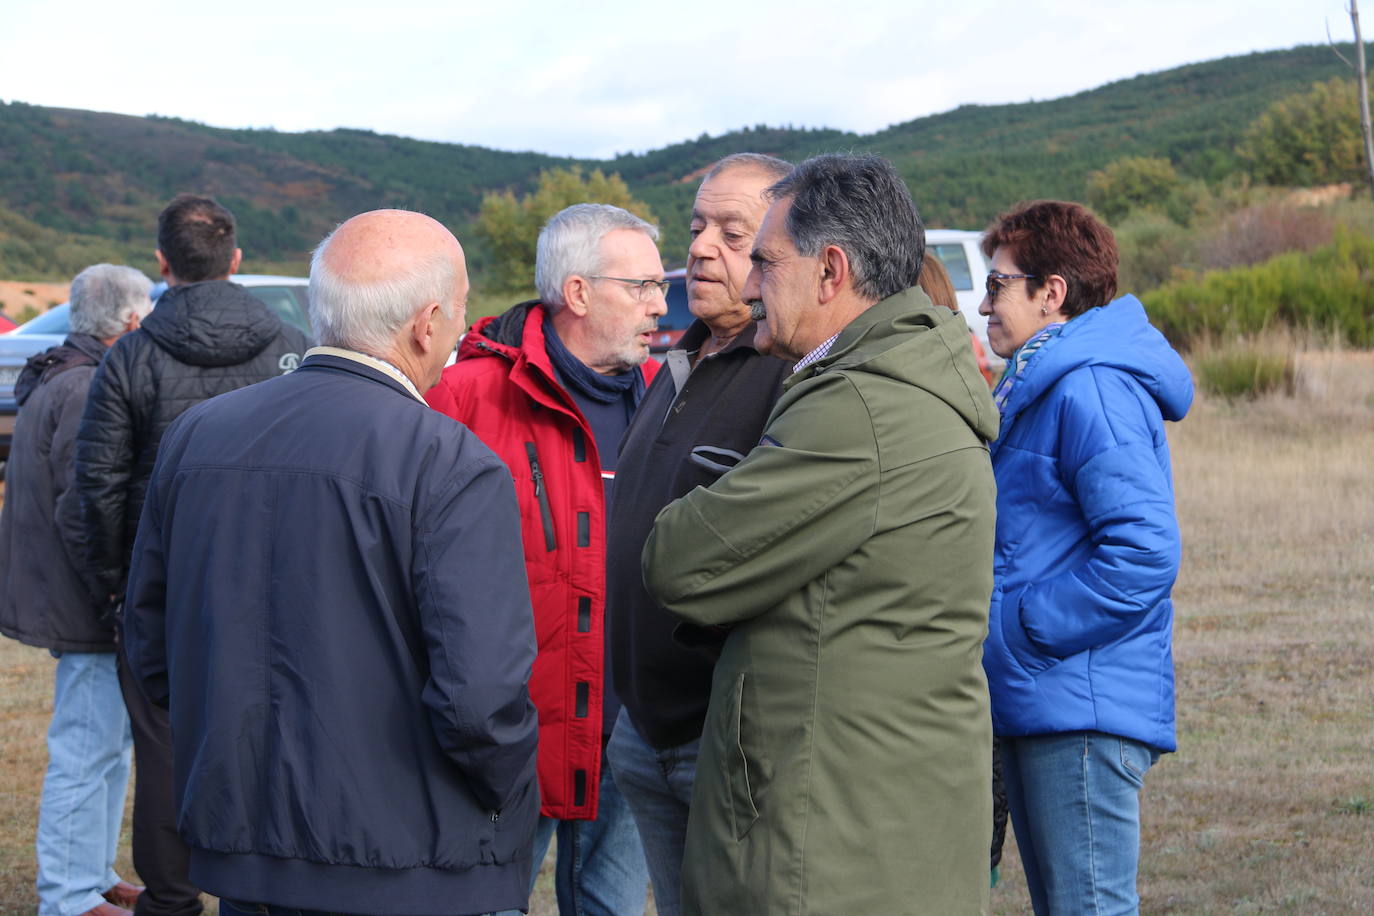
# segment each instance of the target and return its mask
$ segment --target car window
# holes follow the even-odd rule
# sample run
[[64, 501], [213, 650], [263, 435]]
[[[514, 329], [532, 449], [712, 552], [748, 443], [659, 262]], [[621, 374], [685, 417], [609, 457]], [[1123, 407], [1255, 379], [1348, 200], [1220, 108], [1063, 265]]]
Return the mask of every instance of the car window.
[[[309, 333], [309, 322], [302, 303], [294, 294], [294, 287], [276, 286], [253, 286], [244, 288], [282, 320]], [[300, 287], [303, 294], [305, 287]]]
[[694, 319], [689, 309], [684, 277], [674, 277], [669, 279], [669, 288], [666, 294], [667, 312], [659, 321], [659, 327], [663, 329], [682, 330], [688, 327]]
[[946, 243], [930, 245], [932, 253], [936, 255], [945, 267], [949, 275], [952, 284], [955, 289], [967, 291], [975, 288], [972, 279], [967, 256], [962, 243]]

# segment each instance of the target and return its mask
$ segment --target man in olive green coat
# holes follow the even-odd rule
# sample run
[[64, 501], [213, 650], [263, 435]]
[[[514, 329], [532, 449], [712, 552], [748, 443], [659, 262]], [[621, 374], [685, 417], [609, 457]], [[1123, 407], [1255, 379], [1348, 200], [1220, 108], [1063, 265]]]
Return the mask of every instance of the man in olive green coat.
[[773, 201], [754, 244], [746, 295], [761, 322], [755, 339], [775, 355], [799, 360], [756, 448], [709, 488], [698, 488], [663, 510], [644, 549], [645, 584], [660, 603], [693, 625], [729, 629], [714, 676], [689, 822], [683, 877], [684, 912], [704, 916], [779, 914], [974, 914], [987, 912], [991, 823], [991, 729], [981, 653], [992, 581], [994, 486], [986, 442], [997, 433], [997, 413], [976, 367], [963, 317], [933, 306], [917, 286], [925, 235], [906, 187], [887, 162], [876, 157], [823, 156], [803, 163], [769, 190]]

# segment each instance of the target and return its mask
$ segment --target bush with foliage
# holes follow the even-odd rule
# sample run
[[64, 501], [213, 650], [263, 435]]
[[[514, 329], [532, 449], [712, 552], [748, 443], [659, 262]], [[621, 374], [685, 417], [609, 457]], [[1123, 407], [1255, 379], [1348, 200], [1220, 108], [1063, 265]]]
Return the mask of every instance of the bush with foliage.
[[1177, 223], [1188, 223], [1197, 197], [1166, 158], [1135, 156], [1115, 160], [1102, 169], [1091, 173], [1087, 183], [1087, 202], [1109, 222], [1115, 222], [1134, 211], [1148, 210], [1166, 214]]
[[490, 260], [483, 275], [484, 285], [493, 290], [507, 291], [526, 290], [533, 286], [536, 244], [539, 233], [550, 217], [573, 204], [592, 202], [619, 206], [651, 222], [655, 220], [647, 205], [636, 199], [618, 174], [607, 175], [597, 169], [585, 177], [580, 166], [542, 170], [536, 190], [519, 198], [512, 192], [488, 193], [483, 199], [480, 212], [474, 223], [474, 229], [486, 247]]
[[1314, 84], [1307, 90], [1286, 96], [1273, 103], [1247, 130], [1241, 152], [1256, 180], [1272, 185], [1307, 186], [1347, 182], [1367, 185], [1356, 88], [1350, 80], [1337, 77]]
[[1362, 347], [1374, 346], [1374, 238], [1338, 227], [1330, 244], [1309, 252], [1288, 252], [1260, 264], [1178, 279], [1141, 296], [1151, 319], [1175, 345], [1185, 348], [1206, 337], [1222, 339], [1284, 327], [1336, 335], [1349, 344]]
[[1271, 393], [1292, 394], [1297, 378], [1296, 352], [1287, 335], [1265, 335], [1258, 337], [1240, 337], [1223, 344], [1211, 343], [1195, 352], [1191, 361], [1200, 387], [1207, 394], [1232, 400], [1251, 399]]

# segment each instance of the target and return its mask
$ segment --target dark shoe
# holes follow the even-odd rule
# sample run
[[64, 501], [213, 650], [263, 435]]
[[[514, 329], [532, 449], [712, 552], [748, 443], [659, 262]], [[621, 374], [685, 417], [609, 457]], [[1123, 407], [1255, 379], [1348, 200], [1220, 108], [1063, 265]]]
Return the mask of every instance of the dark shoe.
[[132, 911], [128, 909], [122, 908], [109, 903], [103, 903], [85, 912], [80, 916], [132, 916]]
[[124, 881], [121, 881], [101, 895], [105, 900], [114, 905], [131, 909], [135, 906], [136, 901], [145, 888], [141, 886], [136, 886]]

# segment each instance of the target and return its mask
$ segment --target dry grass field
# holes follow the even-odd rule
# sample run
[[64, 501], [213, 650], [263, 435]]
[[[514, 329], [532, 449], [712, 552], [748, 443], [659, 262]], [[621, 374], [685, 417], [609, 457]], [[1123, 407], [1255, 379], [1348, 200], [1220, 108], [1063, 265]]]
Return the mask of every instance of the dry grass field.
[[[1303, 356], [1297, 394], [1236, 404], [1200, 399], [1189, 418], [1171, 429], [1179, 507], [1185, 538], [1184, 568], [1175, 595], [1180, 752], [1162, 759], [1146, 780], [1141, 881], [1144, 913], [1238, 913], [1365, 914], [1374, 908], [1374, 612], [1374, 353], [1326, 353]], [[0, 914], [34, 911], [32, 838], [42, 771], [52, 663], [46, 653], [0, 639]], [[1002, 883], [992, 894], [995, 914], [1030, 912], [1013, 844], [1009, 841]], [[556, 913], [546, 872], [530, 911], [541, 916]]]

